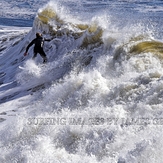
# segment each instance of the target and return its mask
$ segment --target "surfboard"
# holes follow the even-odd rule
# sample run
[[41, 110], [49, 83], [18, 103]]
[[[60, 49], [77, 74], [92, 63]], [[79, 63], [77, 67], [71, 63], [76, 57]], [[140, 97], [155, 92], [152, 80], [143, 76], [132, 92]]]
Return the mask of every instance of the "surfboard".
[[25, 69], [25, 68], [21, 66], [18, 67], [23, 70]]

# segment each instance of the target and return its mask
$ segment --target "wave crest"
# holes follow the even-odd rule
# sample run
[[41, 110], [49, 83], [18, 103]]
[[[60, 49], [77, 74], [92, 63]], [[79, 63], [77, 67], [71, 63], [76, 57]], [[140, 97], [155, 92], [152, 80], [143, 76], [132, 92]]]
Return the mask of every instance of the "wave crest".
[[44, 33], [46, 34], [50, 34], [49, 33], [54, 36], [60, 37], [64, 35], [71, 36], [73, 36], [75, 40], [79, 39], [80, 45], [80, 47], [88, 47], [89, 44], [102, 43], [102, 39], [101, 38], [103, 34], [103, 29], [98, 24], [94, 22], [86, 23], [85, 22], [75, 23], [79, 20], [73, 21], [69, 21], [65, 19], [67, 18], [61, 18], [61, 13], [58, 13], [53, 6], [49, 6], [49, 5], [43, 9], [39, 11], [37, 16], [35, 20], [34, 27], [37, 31], [39, 30]]

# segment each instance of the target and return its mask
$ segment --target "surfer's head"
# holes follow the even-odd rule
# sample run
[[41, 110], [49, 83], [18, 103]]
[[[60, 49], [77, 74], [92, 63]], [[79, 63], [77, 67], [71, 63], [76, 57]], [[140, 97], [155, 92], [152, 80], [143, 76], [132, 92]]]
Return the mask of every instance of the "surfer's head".
[[40, 33], [36, 33], [36, 36], [37, 38], [42, 36], [42, 34]]

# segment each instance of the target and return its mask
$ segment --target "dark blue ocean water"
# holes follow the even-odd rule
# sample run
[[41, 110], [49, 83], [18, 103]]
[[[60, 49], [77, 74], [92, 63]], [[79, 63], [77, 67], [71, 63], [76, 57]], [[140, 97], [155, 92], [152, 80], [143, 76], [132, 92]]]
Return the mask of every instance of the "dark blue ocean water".
[[[114, 18], [112, 19], [120, 18], [122, 18], [117, 21], [123, 20], [119, 23], [122, 23], [128, 21], [140, 21], [138, 20], [149, 21], [154, 22], [156, 26], [162, 25], [163, 11], [163, 1], [161, 0], [121, 0], [116, 1], [114, 0], [76, 0], [78, 1], [73, 0], [65, 1], [67, 0], [57, 1], [51, 0], [54, 2], [59, 4], [60, 5], [65, 6], [65, 9], [70, 11], [70, 14], [74, 16], [87, 17], [91, 17], [97, 14], [107, 14], [112, 17]], [[28, 27], [32, 26], [35, 17], [39, 8], [43, 7], [44, 5], [48, 3], [48, 1], [44, 0], [27, 0], [23, 1], [17, 0], [10, 2], [12, 1], [5, 0], [1, 0], [0, 4], [2, 8], [0, 12], [0, 25], [14, 26], [18, 26], [22, 27], [23, 26]]]

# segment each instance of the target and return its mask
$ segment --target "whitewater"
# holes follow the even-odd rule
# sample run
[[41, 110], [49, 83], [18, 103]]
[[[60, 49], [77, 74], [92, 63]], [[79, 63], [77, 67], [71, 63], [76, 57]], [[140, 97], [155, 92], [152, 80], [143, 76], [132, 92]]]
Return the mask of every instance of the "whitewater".
[[[2, 7], [0, 14], [0, 163], [7, 163], [125, 163], [162, 163], [163, 157], [163, 78], [163, 31], [163, 2], [160, 0], [153, 1], [135, 0], [120, 0], [116, 1], [108, 0], [57, 0], [48, 1], [44, 0], [16, 0], [11, 2], [8, 0], [1, 0], [0, 4]], [[44, 38], [51, 39], [50, 43], [45, 41], [44, 48], [48, 58], [48, 64], [42, 64], [42, 59], [39, 53], [35, 60], [32, 60], [33, 52], [33, 47], [30, 48], [27, 56], [23, 55], [27, 46], [35, 37], [36, 32], [42, 33]]]

